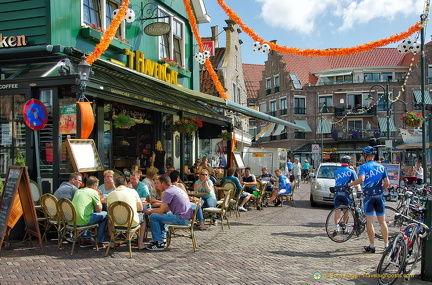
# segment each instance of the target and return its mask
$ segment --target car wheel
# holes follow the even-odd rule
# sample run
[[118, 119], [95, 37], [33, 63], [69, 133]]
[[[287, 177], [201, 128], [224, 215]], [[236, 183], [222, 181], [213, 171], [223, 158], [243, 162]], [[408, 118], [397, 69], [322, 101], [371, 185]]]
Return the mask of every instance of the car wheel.
[[315, 207], [318, 205], [316, 204], [318, 203], [314, 202], [312, 194], [310, 194], [310, 203], [311, 207]]

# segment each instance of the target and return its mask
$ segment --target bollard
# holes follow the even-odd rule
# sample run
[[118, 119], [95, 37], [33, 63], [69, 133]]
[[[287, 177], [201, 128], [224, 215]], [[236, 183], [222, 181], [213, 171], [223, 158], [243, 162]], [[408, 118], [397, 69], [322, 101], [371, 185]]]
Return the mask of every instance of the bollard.
[[[421, 279], [425, 281], [432, 281], [432, 257], [431, 259], [432, 253], [432, 234], [430, 234], [423, 242], [422, 254], [421, 267]], [[426, 208], [425, 219], [424, 223], [430, 227], [432, 227], [432, 197], [428, 197], [427, 203], [426, 204]]]

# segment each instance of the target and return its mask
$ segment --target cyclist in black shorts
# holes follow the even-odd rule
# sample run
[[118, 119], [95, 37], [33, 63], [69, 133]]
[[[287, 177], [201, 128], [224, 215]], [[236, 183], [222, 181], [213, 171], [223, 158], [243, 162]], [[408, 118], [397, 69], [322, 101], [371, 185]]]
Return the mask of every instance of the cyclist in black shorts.
[[367, 222], [366, 227], [370, 244], [363, 248], [368, 252], [375, 253], [374, 237], [375, 233], [373, 225], [373, 216], [375, 212], [380, 225], [381, 231], [384, 241], [385, 247], [388, 247], [388, 230], [384, 215], [385, 213], [385, 205], [383, 193], [383, 189], [387, 189], [389, 185], [389, 182], [387, 170], [384, 166], [374, 161], [374, 158], [378, 151], [373, 147], [370, 146], [363, 149], [363, 155], [366, 162], [358, 168], [358, 179], [351, 183], [350, 186], [355, 186], [362, 183], [362, 186], [364, 198], [364, 214], [365, 212]]

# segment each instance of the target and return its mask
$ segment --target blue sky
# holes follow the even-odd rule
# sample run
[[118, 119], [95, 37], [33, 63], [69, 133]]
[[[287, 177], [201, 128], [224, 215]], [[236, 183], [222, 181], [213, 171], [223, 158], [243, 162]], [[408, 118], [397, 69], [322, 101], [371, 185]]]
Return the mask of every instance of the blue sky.
[[[302, 0], [225, 0], [225, 4], [235, 11], [247, 26], [251, 28], [261, 37], [267, 41], [276, 40], [279, 45], [291, 47], [321, 49], [357, 46], [369, 42], [378, 40], [405, 31], [419, 20], [424, 8], [424, 1], [418, 0]], [[217, 0], [204, 0], [207, 12], [212, 19], [210, 24], [199, 24], [199, 30], [202, 38], [211, 35], [210, 26], [219, 25], [219, 43], [220, 47], [225, 47], [225, 33], [223, 29], [226, 25], [225, 21], [228, 17], [219, 5]], [[251, 47], [254, 41], [243, 31], [240, 36], [243, 42], [242, 49], [243, 63], [264, 64], [267, 56], [257, 52], [253, 52]], [[426, 29], [425, 42], [429, 42], [431, 37], [428, 26]], [[396, 43], [390, 47], [397, 47]], [[416, 33], [412, 38], [417, 37]]]

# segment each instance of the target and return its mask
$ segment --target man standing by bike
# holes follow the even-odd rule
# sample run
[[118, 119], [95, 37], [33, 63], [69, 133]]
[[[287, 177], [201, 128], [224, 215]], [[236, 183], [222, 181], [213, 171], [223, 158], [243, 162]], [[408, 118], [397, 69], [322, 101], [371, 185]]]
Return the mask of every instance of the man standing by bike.
[[351, 183], [350, 186], [354, 186], [362, 184], [364, 199], [364, 214], [365, 212], [367, 222], [366, 227], [370, 244], [369, 246], [365, 246], [364, 249], [368, 252], [375, 253], [374, 237], [375, 233], [373, 225], [373, 216], [375, 212], [380, 225], [382, 237], [386, 248], [388, 245], [388, 230], [384, 215], [385, 213], [385, 206], [383, 190], [388, 188], [389, 184], [387, 169], [382, 165], [374, 161], [374, 158], [378, 151], [373, 147], [365, 147], [362, 152], [366, 162], [358, 168], [358, 179]]
[[[354, 170], [349, 167], [352, 161], [350, 156], [343, 156], [340, 160], [342, 167], [335, 172], [335, 190], [334, 207], [336, 208], [342, 205], [349, 206], [351, 202], [350, 198], [350, 194], [346, 191], [349, 187], [349, 183], [358, 179], [357, 175]], [[340, 212], [342, 210], [336, 210], [335, 216], [335, 230], [332, 236], [336, 236], [340, 230], [339, 220]], [[346, 226], [342, 225], [342, 230], [344, 234], [348, 234]], [[348, 215], [343, 214], [345, 218], [345, 215], [348, 219]], [[345, 224], [349, 221], [345, 221], [344, 220]]]

